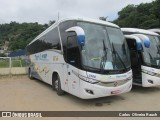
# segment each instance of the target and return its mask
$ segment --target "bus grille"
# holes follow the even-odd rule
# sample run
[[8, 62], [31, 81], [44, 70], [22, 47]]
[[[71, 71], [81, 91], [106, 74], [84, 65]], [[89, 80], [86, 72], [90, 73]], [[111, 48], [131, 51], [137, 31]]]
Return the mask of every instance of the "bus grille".
[[111, 82], [99, 82], [98, 85], [108, 87], [117, 87], [122, 85], [128, 82], [129, 80], [127, 78], [126, 80], [122, 80]]

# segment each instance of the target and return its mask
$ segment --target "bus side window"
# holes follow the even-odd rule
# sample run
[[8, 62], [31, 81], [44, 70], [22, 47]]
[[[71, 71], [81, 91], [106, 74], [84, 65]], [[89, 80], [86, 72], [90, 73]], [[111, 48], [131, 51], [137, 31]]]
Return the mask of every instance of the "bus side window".
[[79, 55], [79, 50], [77, 42], [77, 36], [75, 35], [73, 36], [68, 36], [67, 39], [67, 63], [68, 63], [76, 67], [80, 66], [79, 65], [79, 59], [80, 53]]

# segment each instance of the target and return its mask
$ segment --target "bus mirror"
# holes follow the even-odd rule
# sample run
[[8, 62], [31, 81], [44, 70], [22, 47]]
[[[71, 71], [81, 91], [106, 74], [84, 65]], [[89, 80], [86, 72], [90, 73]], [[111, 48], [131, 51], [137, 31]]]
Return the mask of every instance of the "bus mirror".
[[148, 40], [144, 40], [144, 45], [147, 49], [148, 48], [150, 47], [150, 41]]
[[137, 50], [142, 50], [142, 44], [139, 42], [137, 42]]
[[84, 31], [81, 27], [77, 26], [73, 27], [72, 27], [66, 30], [66, 32], [76, 32], [77, 36], [78, 44], [82, 46], [84, 46], [85, 42], [85, 35]]
[[137, 49], [138, 50], [142, 50], [142, 43], [140, 39], [136, 39]]

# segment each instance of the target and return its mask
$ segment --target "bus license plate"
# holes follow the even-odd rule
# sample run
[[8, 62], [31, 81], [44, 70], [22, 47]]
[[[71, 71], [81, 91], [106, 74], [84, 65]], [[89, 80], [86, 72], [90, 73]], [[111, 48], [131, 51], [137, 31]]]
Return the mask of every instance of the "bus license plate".
[[122, 91], [118, 90], [114, 90], [116, 91], [111, 91], [111, 94], [118, 94]]

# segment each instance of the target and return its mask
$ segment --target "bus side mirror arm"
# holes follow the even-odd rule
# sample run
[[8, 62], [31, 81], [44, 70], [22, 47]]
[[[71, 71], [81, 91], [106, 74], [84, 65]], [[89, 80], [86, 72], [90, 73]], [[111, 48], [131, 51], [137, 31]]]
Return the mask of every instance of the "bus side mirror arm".
[[85, 35], [84, 31], [81, 27], [77, 26], [73, 26], [75, 27], [72, 27], [66, 30], [65, 32], [75, 32], [77, 36], [78, 43], [79, 45], [84, 46], [85, 44]]

